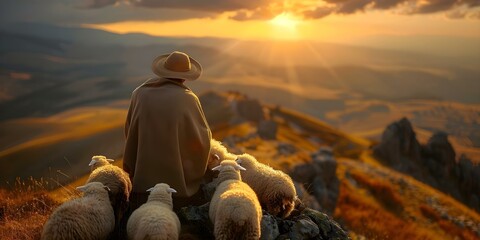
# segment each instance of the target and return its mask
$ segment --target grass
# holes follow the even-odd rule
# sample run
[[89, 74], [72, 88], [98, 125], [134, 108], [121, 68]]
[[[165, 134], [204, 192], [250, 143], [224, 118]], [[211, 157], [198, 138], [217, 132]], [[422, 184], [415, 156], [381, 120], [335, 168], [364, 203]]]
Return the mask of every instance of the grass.
[[420, 227], [414, 223], [403, 220], [392, 213], [383, 209], [378, 203], [369, 198], [354, 193], [353, 189], [346, 183], [342, 183], [341, 189], [334, 216], [346, 225], [351, 230], [356, 233], [364, 236], [368, 239], [410, 239], [412, 240], [445, 239], [441, 236], [436, 234], [426, 229]]
[[30, 179], [26, 181], [17, 180], [12, 190], [0, 189], [0, 239], [5, 240], [22, 240], [39, 239], [41, 234], [42, 228], [51, 213], [60, 203], [52, 199], [48, 194], [47, 188], [48, 186], [48, 182], [41, 180], [37, 181], [37, 180]]
[[392, 185], [382, 180], [373, 178], [364, 174], [359, 173], [355, 171], [351, 171], [351, 175], [354, 180], [359, 184], [364, 187], [368, 189], [369, 191], [375, 198], [378, 201], [387, 209], [396, 213], [401, 213], [403, 210], [403, 201], [401, 198], [393, 188]]

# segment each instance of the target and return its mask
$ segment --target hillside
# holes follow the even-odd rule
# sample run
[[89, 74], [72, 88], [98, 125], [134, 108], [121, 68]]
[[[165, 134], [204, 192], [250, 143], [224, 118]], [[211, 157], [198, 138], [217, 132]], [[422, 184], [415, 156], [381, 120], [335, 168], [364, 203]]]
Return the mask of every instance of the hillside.
[[[373, 156], [370, 148], [374, 143], [338, 130], [315, 118], [283, 107], [265, 105], [256, 100], [234, 92], [225, 93], [209, 92], [200, 97], [215, 138], [224, 142], [231, 152], [238, 153], [247, 152], [257, 157], [260, 161], [290, 174], [297, 182], [299, 195], [306, 205], [329, 213], [350, 232], [351, 237], [365, 237], [369, 239], [480, 239], [480, 217], [478, 213], [449, 196], [407, 175], [388, 168]], [[38, 231], [40, 225], [55, 205], [77, 194], [72, 188], [83, 183], [88, 170], [88, 162], [92, 155], [103, 154], [118, 160], [116, 164], [121, 164], [123, 141], [123, 122], [126, 112], [126, 102], [122, 101], [99, 107], [77, 108], [48, 117], [16, 119], [0, 123], [0, 131], [2, 135], [0, 153], [1, 184], [6, 189], [1, 194], [5, 196], [0, 204], [0, 232], [11, 232], [15, 239], [31, 239], [33, 235], [15, 236], [15, 226], [19, 226], [25, 218], [8, 217], [12, 206], [20, 207], [25, 198], [13, 193], [14, 189], [22, 189], [20, 181], [15, 181], [16, 177], [34, 176], [41, 185], [38, 189], [45, 191], [43, 197], [28, 197], [32, 202], [45, 201], [51, 207], [37, 214], [33, 225], [24, 225], [23, 232]], [[317, 169], [312, 176], [308, 178], [311, 169]]]

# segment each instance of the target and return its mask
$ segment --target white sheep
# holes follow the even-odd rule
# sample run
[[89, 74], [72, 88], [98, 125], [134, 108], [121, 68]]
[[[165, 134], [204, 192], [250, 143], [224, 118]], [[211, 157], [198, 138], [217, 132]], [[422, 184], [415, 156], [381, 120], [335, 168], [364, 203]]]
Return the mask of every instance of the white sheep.
[[139, 240], [149, 239], [152, 240], [163, 240], [178, 239], [181, 228], [180, 222], [177, 216], [173, 211], [172, 193], [176, 193], [177, 192], [168, 185], [169, 184], [162, 183], [154, 185], [154, 187], [146, 190], [150, 192], [147, 202], [133, 212], [127, 222], [127, 233], [128, 239]]
[[246, 184], [241, 181], [241, 177], [239, 170], [245, 169], [232, 160], [223, 160], [221, 164], [213, 169], [220, 171], [218, 178], [220, 182], [210, 203], [209, 210], [209, 215], [210, 219], [214, 225], [214, 235], [216, 240], [245, 239], [259, 239], [261, 235], [260, 224], [262, 216], [262, 211], [255, 192]]
[[283, 218], [288, 217], [295, 207], [295, 201], [297, 197], [296, 191], [293, 182], [289, 176], [280, 170], [276, 170], [266, 165], [259, 162], [252, 156], [248, 154], [237, 155], [236, 162], [248, 171], [242, 171], [241, 174], [242, 180], [250, 186], [255, 191], [262, 206], [268, 212], [273, 215]]
[[121, 168], [111, 164], [115, 160], [108, 159], [104, 156], [93, 156], [89, 164], [92, 172], [87, 180], [87, 183], [94, 182], [101, 182], [111, 190], [111, 203], [114, 209], [115, 213], [116, 225], [118, 226], [119, 222], [123, 215], [126, 211], [128, 207], [129, 197], [132, 190], [132, 185], [128, 174]]
[[210, 147], [210, 154], [208, 164], [208, 169], [211, 169], [219, 165], [221, 161], [226, 160], [232, 160], [236, 159], [236, 155], [229, 152], [228, 151], [227, 149], [221, 142], [214, 139], [211, 139]]
[[108, 188], [101, 183], [97, 182], [93, 182], [76, 188], [84, 193], [83, 197], [77, 198], [67, 202], [58, 207], [52, 214], [44, 226], [41, 238], [43, 240], [57, 240], [73, 239], [92, 240], [107, 239], [114, 230], [115, 223], [114, 212], [109, 200]]

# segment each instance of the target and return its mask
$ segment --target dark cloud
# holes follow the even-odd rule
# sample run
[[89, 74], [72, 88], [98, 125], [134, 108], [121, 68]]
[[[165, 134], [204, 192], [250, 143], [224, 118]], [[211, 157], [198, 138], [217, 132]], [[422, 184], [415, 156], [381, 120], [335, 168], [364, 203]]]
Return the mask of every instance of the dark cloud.
[[456, 5], [457, 1], [455, 0], [430, 0], [423, 4], [422, 2], [418, 8], [413, 11], [416, 13], [432, 13], [449, 10], [453, 8]]
[[374, 1], [368, 0], [349, 0], [340, 5], [340, 6], [336, 12], [338, 13], [345, 14], [350, 14], [355, 13], [355, 12], [364, 10], [366, 6], [373, 2]]
[[329, 15], [335, 11], [336, 10], [331, 7], [317, 7], [316, 9], [303, 11], [302, 14], [306, 19], [317, 19], [325, 17]]
[[52, 24], [69, 25], [92, 24], [99, 24], [126, 21], [155, 21], [153, 20], [166, 21], [179, 20], [193, 18], [201, 18], [212, 17], [216, 15], [215, 13], [182, 9], [176, 9], [172, 11], [171, 9], [147, 8], [136, 7], [122, 3], [95, 9], [94, 5], [99, 7], [98, 3], [94, 4], [93, 1], [76, 0], [0, 0], [0, 20], [2, 23], [9, 22], [34, 22]]
[[116, 4], [117, 2], [117, 0], [85, 0], [82, 2], [78, 3], [78, 7], [83, 8], [100, 8]]
[[425, 14], [443, 12], [450, 18], [462, 18], [479, 19], [480, 0], [322, 0], [316, 1], [288, 0], [284, 1], [272, 0], [40, 0], [0, 0], [0, 18], [1, 22], [10, 21], [31, 21], [49, 23], [74, 25], [85, 24], [96, 24], [126, 21], [161, 21], [215, 17], [228, 11], [230, 18], [239, 21], [243, 21], [255, 19], [271, 19], [284, 12], [308, 19], [318, 19], [334, 14], [351, 14], [371, 9], [388, 10], [398, 10], [403, 13], [412, 14]]

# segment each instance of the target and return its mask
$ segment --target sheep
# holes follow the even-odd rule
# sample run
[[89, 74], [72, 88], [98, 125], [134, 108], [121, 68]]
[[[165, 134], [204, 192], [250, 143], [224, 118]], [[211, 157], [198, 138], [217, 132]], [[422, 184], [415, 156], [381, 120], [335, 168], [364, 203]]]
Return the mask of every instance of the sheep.
[[274, 169], [257, 161], [254, 157], [248, 154], [237, 155], [236, 162], [248, 171], [242, 171], [241, 174], [242, 180], [250, 186], [255, 191], [262, 206], [266, 211], [275, 216], [283, 218], [287, 218], [294, 209], [297, 196], [294, 184], [290, 177], [282, 171]]
[[132, 185], [128, 174], [124, 170], [119, 167], [115, 166], [110, 163], [115, 160], [108, 159], [104, 156], [93, 156], [89, 164], [91, 168], [91, 173], [88, 179], [87, 178], [87, 183], [94, 182], [100, 182], [111, 189], [111, 204], [114, 209], [115, 213], [116, 224], [117, 228], [122, 217], [127, 210], [129, 201], [129, 197], [132, 190]]
[[223, 146], [221, 142], [214, 139], [211, 139], [211, 144], [210, 155], [208, 163], [208, 169], [211, 169], [219, 165], [221, 161], [226, 160], [232, 160], [236, 159], [236, 155], [233, 154], [229, 152], [225, 146]]
[[214, 235], [216, 240], [243, 239], [259, 239], [261, 235], [260, 224], [262, 216], [262, 211], [255, 192], [246, 184], [241, 181], [241, 176], [238, 170], [246, 170], [240, 166], [233, 160], [223, 160], [221, 164], [213, 169], [220, 171], [218, 178], [220, 182], [210, 203], [209, 210], [209, 215], [210, 219], [214, 225]]
[[76, 188], [84, 193], [84, 196], [64, 203], [54, 211], [44, 226], [41, 236], [41, 240], [52, 240], [77, 239], [90, 240], [107, 239], [114, 229], [115, 225], [114, 211], [109, 201], [109, 188], [98, 182], [92, 182]]
[[177, 216], [173, 211], [172, 193], [176, 193], [176, 191], [167, 184], [163, 183], [159, 183], [146, 191], [150, 192], [147, 202], [133, 212], [127, 222], [127, 233], [128, 239], [140, 240], [147, 239], [153, 240], [154, 239], [160, 240], [173, 239], [178, 239], [181, 228], [180, 222]]

